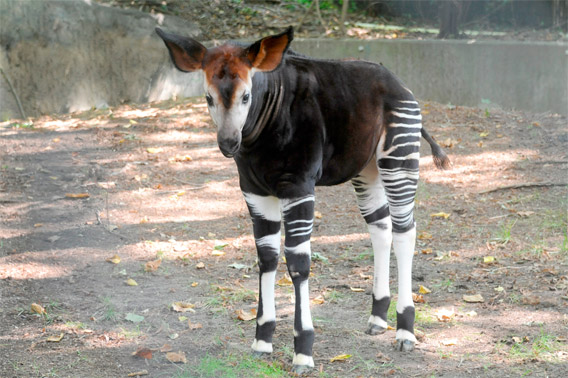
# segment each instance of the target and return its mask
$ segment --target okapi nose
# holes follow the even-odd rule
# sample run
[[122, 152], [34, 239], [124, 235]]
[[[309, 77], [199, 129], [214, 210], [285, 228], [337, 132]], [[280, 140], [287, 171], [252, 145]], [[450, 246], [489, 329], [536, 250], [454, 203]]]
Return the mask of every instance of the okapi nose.
[[234, 156], [238, 151], [240, 147], [240, 142], [239, 140], [231, 139], [222, 139], [224, 140], [219, 139], [218, 142], [219, 147], [221, 151], [225, 157], [230, 158]]

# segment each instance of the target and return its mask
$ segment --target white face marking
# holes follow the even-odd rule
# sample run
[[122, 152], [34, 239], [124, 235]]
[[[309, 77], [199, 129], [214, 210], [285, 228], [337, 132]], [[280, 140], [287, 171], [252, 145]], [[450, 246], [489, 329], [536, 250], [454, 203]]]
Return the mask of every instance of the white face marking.
[[205, 92], [209, 111], [213, 121], [219, 130], [224, 129], [228, 131], [241, 132], [245, 124], [252, 101], [252, 82], [249, 78], [246, 82], [239, 80], [240, 85], [235, 90], [232, 103], [229, 108], [226, 108], [223, 102], [218, 90], [214, 85], [210, 84], [205, 79]]

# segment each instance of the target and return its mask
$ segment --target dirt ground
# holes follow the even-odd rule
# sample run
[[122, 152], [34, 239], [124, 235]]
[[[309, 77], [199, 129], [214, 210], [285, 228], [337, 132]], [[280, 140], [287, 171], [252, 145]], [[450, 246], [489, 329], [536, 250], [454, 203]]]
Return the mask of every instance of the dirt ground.
[[[0, 123], [0, 292], [0, 377], [118, 377], [140, 372], [152, 377], [287, 377], [292, 357], [293, 293], [282, 262], [277, 278], [277, 327], [273, 357], [258, 361], [249, 354], [254, 332], [254, 320], [249, 320], [257, 303], [257, 270], [251, 223], [239, 190], [235, 164], [217, 150], [214, 130], [202, 99], [190, 99], [34, 119], [24, 123], [8, 122]], [[372, 255], [364, 221], [359, 215], [350, 183], [317, 190], [311, 292], [316, 337], [314, 356], [316, 367], [308, 377], [430, 376], [561, 377], [568, 368], [568, 333], [567, 146], [566, 118], [551, 114], [533, 114], [422, 103], [425, 127], [443, 144], [454, 165], [447, 171], [436, 170], [426, 148], [423, 152], [417, 207], [418, 240], [413, 275], [416, 295], [418, 346], [412, 354], [393, 350], [394, 330], [375, 337], [363, 333], [370, 310], [372, 279]], [[395, 261], [392, 257], [392, 291], [396, 294]], [[390, 324], [395, 326], [393, 303]]]

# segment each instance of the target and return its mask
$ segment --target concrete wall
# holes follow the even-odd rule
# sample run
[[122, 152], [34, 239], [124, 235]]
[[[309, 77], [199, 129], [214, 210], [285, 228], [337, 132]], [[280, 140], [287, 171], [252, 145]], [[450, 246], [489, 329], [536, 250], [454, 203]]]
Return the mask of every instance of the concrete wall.
[[[175, 17], [148, 14], [132, 10], [122, 10], [99, 5], [88, 0], [54, 0], [48, 1], [0, 0], [0, 66], [12, 83], [28, 116], [78, 111], [96, 107], [114, 106], [124, 102], [142, 102], [168, 99], [174, 96], [195, 96], [203, 93], [203, 79], [200, 73], [185, 74], [178, 71], [171, 64], [166, 48], [154, 31], [157, 25], [166, 30], [199, 38], [199, 30], [192, 24]], [[487, 107], [492, 106], [541, 112], [568, 113], [567, 94], [568, 81], [567, 44], [496, 42], [385, 40], [380, 41], [294, 40], [292, 49], [310, 56], [341, 59], [358, 58], [382, 63], [401, 78], [419, 99], [455, 104]], [[0, 76], [0, 120], [20, 116], [5, 80]]]
[[419, 99], [463, 105], [489, 107], [498, 106], [507, 109], [521, 109], [536, 112], [552, 112], [568, 115], [568, 44], [537, 42], [508, 42], [486, 41], [472, 43], [467, 41], [444, 41], [390, 40], [366, 41], [294, 40], [292, 47], [295, 51], [315, 57], [341, 59], [350, 57], [382, 63], [404, 81]]

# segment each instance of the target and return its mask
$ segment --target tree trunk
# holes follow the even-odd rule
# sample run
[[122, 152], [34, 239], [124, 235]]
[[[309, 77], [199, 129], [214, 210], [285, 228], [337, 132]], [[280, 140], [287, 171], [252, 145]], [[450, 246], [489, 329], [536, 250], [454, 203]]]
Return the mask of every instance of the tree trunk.
[[459, 0], [447, 0], [442, 2], [439, 12], [440, 20], [440, 31], [437, 38], [459, 38], [459, 28], [462, 4]]
[[564, 33], [568, 32], [568, 0], [553, 0], [552, 8], [553, 18], [553, 27], [559, 27]]
[[345, 25], [345, 21], [349, 5], [349, 0], [343, 0], [341, 16], [340, 22], [341, 24], [340, 26], [342, 34], [344, 35], [346, 34]]

